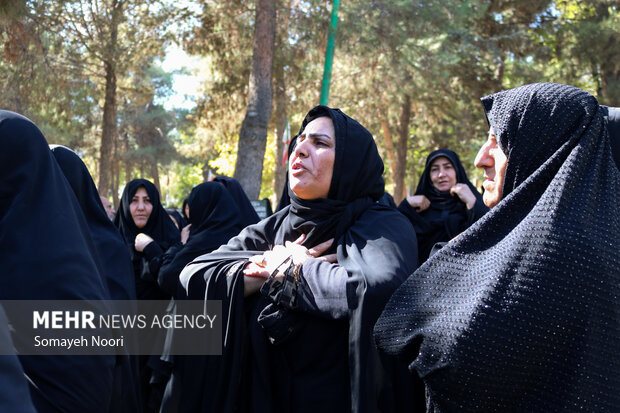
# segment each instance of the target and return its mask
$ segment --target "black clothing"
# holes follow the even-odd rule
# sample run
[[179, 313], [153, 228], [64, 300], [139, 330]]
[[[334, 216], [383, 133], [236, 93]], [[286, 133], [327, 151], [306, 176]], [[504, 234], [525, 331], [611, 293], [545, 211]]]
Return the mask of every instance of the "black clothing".
[[212, 180], [221, 184], [228, 190], [228, 191], [235, 202], [240, 214], [240, 221], [242, 228], [256, 223], [260, 221], [259, 217], [251, 203], [240, 184], [236, 179], [224, 176], [218, 176]]
[[77, 199], [85, 218], [99, 258], [110, 294], [111, 299], [118, 300], [132, 300], [136, 298], [134, 279], [129, 254], [117, 229], [109, 219], [102, 205], [97, 189], [87, 168], [78, 155], [66, 147], [57, 145], [50, 145], [52, 153], [70, 185]]
[[482, 101], [499, 146], [508, 158], [501, 201], [492, 210], [456, 239], [437, 252], [394, 293], [375, 327], [375, 336], [380, 349], [402, 356], [425, 381], [430, 412], [528, 411], [532, 412], [583, 411], [614, 412], [620, 405], [620, 302], [620, 209], [620, 174], [614, 164], [600, 106], [592, 95], [571, 86], [544, 83], [524, 86], [485, 97]]
[[[169, 217], [160, 202], [159, 193], [154, 185], [150, 181], [142, 179], [136, 179], [131, 181], [125, 186], [114, 223], [118, 227], [132, 258], [137, 300], [166, 300], [171, 298], [171, 294], [161, 289], [157, 281], [161, 263], [165, 250], [176, 244], [180, 244], [180, 232]], [[146, 412], [155, 412], [159, 411], [164, 389], [169, 378], [171, 366], [156, 356], [139, 356], [141, 403]], [[130, 208], [131, 200], [140, 187], [144, 187], [150, 199], [152, 210], [144, 228], [137, 228], [131, 215]], [[154, 240], [140, 252], [135, 250], [135, 238], [140, 232], [150, 236]], [[162, 346], [166, 335], [158, 332], [148, 341], [153, 346]]]
[[[184, 292], [179, 282], [179, 275], [184, 267], [196, 257], [210, 252], [227, 243], [230, 239], [241, 231], [242, 227], [240, 220], [240, 215], [234, 200], [227, 190], [221, 184], [214, 182], [205, 182], [195, 187], [190, 194], [188, 201], [190, 212], [189, 223], [192, 225], [187, 243], [183, 246], [176, 244], [167, 251], [163, 258], [158, 277], [158, 281], [161, 288], [173, 296], [183, 298]], [[181, 292], [181, 297], [177, 294]], [[205, 298], [201, 296], [197, 299]]]
[[166, 211], [167, 212], [169, 216], [173, 217], [178, 225], [178, 229], [181, 230], [188, 224], [188, 222], [184, 216], [178, 210], [171, 208], [167, 208]]
[[[393, 382], [382, 364], [393, 360], [380, 359], [370, 339], [371, 327], [389, 296], [417, 262], [414, 231], [398, 211], [376, 202], [384, 195], [383, 164], [370, 133], [358, 123], [338, 110], [320, 106], [309, 112], [302, 125], [302, 130], [312, 119], [328, 115], [334, 123], [336, 144], [333, 174], [327, 199], [303, 200], [290, 191], [291, 205], [255, 225], [246, 228], [226, 245], [214, 252], [197, 258], [182, 271], [180, 279], [192, 297], [199, 290], [207, 300], [221, 299], [226, 324], [222, 356], [209, 358], [203, 385], [203, 398], [196, 410], [212, 412], [248, 411], [257, 412], [376, 411], [379, 403], [392, 406], [396, 396], [387, 392]], [[284, 280], [271, 279], [264, 284], [260, 293], [244, 299], [244, 268], [250, 257], [307, 234], [304, 244], [308, 248], [334, 237], [333, 249], [338, 255], [338, 265], [309, 258], [301, 267], [296, 282], [291, 266]]]
[[[161, 205], [159, 194], [156, 188], [150, 181], [143, 179], [136, 179], [131, 181], [125, 186], [114, 222], [118, 228], [129, 250], [133, 262], [136, 286], [137, 299], [154, 300], [170, 299], [170, 294], [161, 290], [157, 283], [158, 273], [164, 251], [176, 243], [180, 243], [180, 233]], [[130, 208], [131, 201], [136, 192], [140, 187], [144, 187], [150, 199], [152, 206], [152, 211], [144, 228], [137, 228], [131, 215]], [[135, 250], [135, 238], [140, 232], [150, 236], [154, 241], [147, 245], [142, 253]]]
[[[234, 200], [224, 186], [216, 182], [206, 182], [194, 187], [188, 199], [191, 226], [188, 242], [181, 248], [175, 245], [166, 252], [159, 273], [159, 282], [161, 287], [178, 299], [186, 299], [186, 294], [179, 281], [179, 276], [183, 268], [196, 257], [213, 251], [226, 243], [241, 231], [240, 215]], [[162, 405], [161, 412], [177, 412], [182, 400], [200, 400], [204, 389], [196, 385], [201, 382], [204, 373], [205, 356], [174, 356], [172, 374], [167, 386]], [[173, 331], [169, 331], [171, 341], [175, 339], [172, 337]], [[196, 299], [205, 299], [203, 294]]]
[[612, 152], [613, 157], [617, 166], [620, 168], [620, 108], [602, 106], [603, 112], [604, 117], [607, 123], [607, 126], [610, 137], [610, 141]]
[[[430, 202], [430, 207], [422, 212], [418, 212], [408, 203], [406, 199], [402, 201], [398, 208], [410, 221], [414, 227], [418, 241], [418, 255], [421, 264], [427, 260], [434, 245], [439, 242], [447, 242], [469, 227], [489, 210], [484, 204], [481, 195], [471, 183], [457, 154], [449, 149], [441, 149], [433, 151], [427, 158], [425, 169], [418, 184], [415, 195], [425, 195]], [[439, 157], [445, 157], [451, 162], [456, 173], [457, 183], [465, 183], [476, 197], [475, 205], [470, 209], [455, 195], [451, 195], [449, 191], [440, 191], [433, 184], [430, 177], [431, 163]]]
[[1, 412], [22, 413], [37, 413], [32, 403], [27, 381], [24, 372], [20, 363], [14, 352], [14, 345], [10, 335], [9, 325], [3, 308], [0, 304], [0, 410]]
[[[133, 270], [129, 254], [117, 229], [109, 219], [103, 207], [97, 190], [88, 169], [76, 153], [66, 147], [57, 145], [50, 145], [52, 153], [70, 185], [77, 199], [85, 218], [96, 249], [100, 269], [106, 280], [111, 300], [135, 300], [136, 296]], [[135, 358], [126, 355], [118, 355], [115, 369], [114, 390], [110, 411], [115, 413], [126, 412], [136, 413], [140, 411], [138, 371]]]
[[[72, 190], [53, 156], [43, 135], [31, 121], [13, 112], [0, 111], [0, 227], [0, 264], [2, 271], [0, 278], [0, 300], [95, 300], [92, 305], [96, 306], [110, 297], [96, 262], [95, 248], [80, 207]], [[73, 412], [108, 412], [112, 393], [113, 368], [115, 360], [114, 356], [18, 356], [29, 382], [32, 400], [38, 412], [66, 411]], [[7, 318], [18, 332], [27, 318], [13, 314], [7, 309]], [[106, 311], [103, 307], [95, 311]]]

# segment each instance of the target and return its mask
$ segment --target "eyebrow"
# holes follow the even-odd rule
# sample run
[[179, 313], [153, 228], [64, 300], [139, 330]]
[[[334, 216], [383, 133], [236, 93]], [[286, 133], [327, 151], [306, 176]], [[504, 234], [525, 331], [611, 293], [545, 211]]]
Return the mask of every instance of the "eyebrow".
[[313, 138], [320, 137], [329, 138], [327, 139], [333, 140], [333, 138], [329, 135], [321, 133], [308, 133], [310, 134], [304, 133], [303, 132], [298, 136], [300, 137], [304, 136]]

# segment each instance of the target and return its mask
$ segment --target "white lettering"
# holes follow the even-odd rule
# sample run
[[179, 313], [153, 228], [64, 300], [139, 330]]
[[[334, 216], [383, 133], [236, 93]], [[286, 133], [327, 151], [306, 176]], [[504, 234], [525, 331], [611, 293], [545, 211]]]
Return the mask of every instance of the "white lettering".
[[41, 315], [38, 311], [34, 311], [33, 314], [33, 328], [37, 329], [39, 325], [44, 325], [45, 328], [49, 328], [49, 315], [48, 311], [44, 311]]

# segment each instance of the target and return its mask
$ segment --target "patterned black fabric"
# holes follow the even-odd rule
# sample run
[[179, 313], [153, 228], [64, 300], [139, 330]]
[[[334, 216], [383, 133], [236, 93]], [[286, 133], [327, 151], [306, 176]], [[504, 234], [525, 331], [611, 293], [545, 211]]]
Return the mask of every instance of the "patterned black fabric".
[[375, 327], [375, 337], [380, 348], [391, 354], [400, 354], [426, 383], [429, 411], [455, 411], [587, 411], [606, 412], [617, 411], [620, 404], [620, 278], [620, 212], [619, 208], [620, 175], [611, 157], [608, 133], [604, 126], [601, 108], [594, 97], [579, 89], [570, 86], [544, 83], [528, 85], [482, 98], [487, 117], [501, 148], [508, 157], [502, 201], [463, 234], [429, 259], [394, 294]]

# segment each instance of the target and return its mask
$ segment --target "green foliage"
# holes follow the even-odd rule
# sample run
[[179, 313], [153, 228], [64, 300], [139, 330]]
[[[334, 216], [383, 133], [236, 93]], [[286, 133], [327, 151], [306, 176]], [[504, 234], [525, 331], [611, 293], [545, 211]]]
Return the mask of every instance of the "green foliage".
[[[37, 123], [51, 142], [64, 144], [77, 150], [96, 176], [102, 129], [102, 111], [105, 81], [103, 61], [113, 62], [117, 74], [118, 128], [116, 152], [121, 165], [116, 177], [121, 182], [139, 175], [153, 180], [154, 171], [159, 173], [163, 199], [178, 206], [194, 184], [202, 182], [208, 171], [233, 176], [238, 136], [247, 100], [254, 30], [254, 0], [198, 0], [191, 2], [128, 0], [72, 0], [66, 1], [32, 0], [0, 4], [0, 103], [3, 108], [21, 112]], [[473, 181], [481, 174], [472, 167], [477, 148], [486, 139], [487, 127], [479, 101], [481, 96], [525, 83], [550, 81], [573, 84], [592, 92], [605, 104], [620, 106], [620, 10], [616, 0], [431, 0], [420, 3], [402, 0], [351, 0], [341, 1], [329, 106], [339, 107], [366, 126], [373, 133], [386, 164], [385, 178], [389, 190], [394, 190], [385, 131], [389, 132], [395, 154], [403, 105], [409, 99], [412, 107], [407, 128], [407, 155], [406, 187], [414, 190], [428, 152], [445, 146], [458, 152]], [[318, 102], [331, 7], [331, 0], [279, 0], [274, 70], [282, 76], [287, 103], [286, 112], [294, 135], [304, 114]], [[164, 109], [164, 102], [173, 93], [171, 75], [158, 66], [167, 44], [174, 41], [185, 46], [187, 51], [203, 58], [200, 70], [202, 98], [191, 112]], [[274, 198], [273, 178], [276, 162], [274, 128], [272, 120], [264, 163], [261, 196]], [[117, 47], [109, 46], [113, 5], [122, 6]]]

